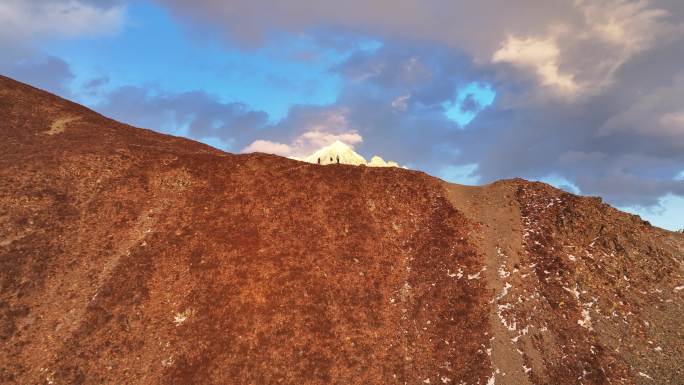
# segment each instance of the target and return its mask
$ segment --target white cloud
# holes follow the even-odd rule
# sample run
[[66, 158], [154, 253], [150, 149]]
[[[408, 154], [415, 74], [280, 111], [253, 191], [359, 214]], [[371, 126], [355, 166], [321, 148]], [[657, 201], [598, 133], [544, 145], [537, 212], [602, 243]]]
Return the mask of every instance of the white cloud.
[[391, 102], [391, 107], [397, 111], [402, 112], [407, 110], [408, 104], [408, 100], [410, 99], [411, 95], [412, 94], [406, 94], [398, 97]]
[[55, 0], [36, 1], [32, 0], [5, 0], [0, 3], [0, 43], [20, 45], [41, 38], [71, 37], [107, 34], [118, 30], [122, 25], [126, 9], [122, 6], [113, 6], [105, 8], [97, 7], [78, 0], [61, 1]]
[[298, 123], [297, 129], [300, 133], [288, 143], [277, 142], [266, 140], [255, 140], [240, 152], [250, 152], [257, 151], [293, 157], [303, 157], [314, 151], [338, 141], [345, 143], [352, 147], [364, 141], [362, 135], [352, 127], [347, 117], [349, 110], [345, 108], [333, 108], [306, 114]]
[[577, 91], [578, 87], [571, 74], [563, 73], [559, 70], [559, 63], [560, 51], [556, 43], [553, 38], [540, 39], [534, 38], [518, 38], [514, 36], [508, 36], [501, 48], [493, 54], [492, 59], [495, 63], [501, 62], [508, 63], [518, 67], [532, 69], [537, 75], [543, 85], [553, 87], [565, 94], [573, 94]]
[[345, 108], [335, 108], [315, 111], [311, 113], [304, 114], [305, 118], [300, 120], [297, 127], [308, 130], [301, 133], [288, 143], [265, 140], [256, 140], [240, 151], [244, 153], [253, 152], [261, 152], [274, 154], [312, 163], [320, 162], [323, 164], [336, 163], [338, 157], [340, 163], [357, 165], [364, 164], [373, 167], [400, 167], [396, 162], [383, 160], [380, 156], [373, 156], [370, 162], [366, 161], [364, 157], [354, 151], [354, 146], [363, 142], [363, 137], [357, 130], [352, 127], [347, 117], [349, 110]]
[[[612, 85], [616, 73], [629, 59], [682, 33], [684, 27], [677, 20], [678, 1], [638, 0], [520, 0], [516, 1], [498, 0], [469, 1], [403, 0], [400, 6], [389, 6], [386, 0], [349, 0], [342, 2], [312, 2], [308, 0], [292, 0], [284, 3], [262, 0], [223, 2], [212, 0], [159, 0], [169, 5], [175, 15], [201, 28], [208, 23], [213, 23], [227, 32], [224, 36], [248, 44], [260, 44], [274, 31], [285, 31], [293, 33], [309, 33], [321, 26], [352, 30], [379, 38], [404, 39], [411, 41], [432, 42], [454, 48], [469, 55], [476, 64], [507, 63], [536, 75], [540, 88], [531, 90], [531, 95], [541, 94], [542, 98], [550, 91], [572, 102], [581, 96], [596, 95]], [[432, 75], [416, 57], [405, 63], [404, 75], [419, 82]], [[355, 80], [362, 81], [380, 74], [384, 69], [381, 63], [353, 76]]]
[[293, 157], [302, 157], [308, 155], [314, 150], [331, 144], [338, 141], [348, 144], [353, 148], [353, 146], [363, 141], [362, 136], [356, 131], [343, 132], [338, 134], [320, 131], [307, 131], [296, 138], [289, 144], [265, 140], [256, 140], [240, 151], [244, 153], [253, 152], [261, 152]]
[[531, 35], [512, 34], [503, 39], [499, 49], [492, 54], [493, 63], [508, 63], [522, 69], [531, 71], [536, 74], [542, 86], [550, 88], [558, 94], [575, 97], [586, 94], [596, 94], [612, 84], [616, 73], [624, 63], [636, 55], [677, 36], [682, 36], [684, 28], [683, 24], [674, 24], [668, 20], [668, 10], [652, 7], [651, 1], [602, 0], [594, 1], [575, 0], [574, 5], [580, 16], [579, 21], [570, 19], [547, 25], [544, 32]]
[[260, 152], [274, 154], [284, 156], [290, 156], [292, 153], [292, 149], [289, 145], [282, 143], [275, 142], [266, 140], [256, 140], [242, 150], [243, 153]]
[[317, 147], [322, 147], [338, 141], [346, 143], [352, 146], [362, 142], [363, 140], [362, 136], [357, 132], [352, 130], [347, 132], [339, 133], [340, 134], [320, 131], [309, 131], [304, 133], [294, 141], [295, 147], [304, 148], [312, 146]]
[[[537, 0], [488, 0], [480, 1], [458, 0], [447, 1], [437, 0], [403, 0], [398, 4], [384, 0], [348, 0], [343, 2], [300, 0], [281, 2], [270, 0], [260, 0], [224, 2], [213, 0], [159, 0], [160, 3], [169, 5], [175, 15], [193, 24], [202, 25], [208, 23], [214, 23], [227, 32], [227, 36], [247, 44], [260, 44], [274, 31], [286, 31], [294, 33], [306, 33], [317, 27], [324, 26], [353, 30], [379, 37], [392, 37], [435, 42], [453, 47], [463, 48], [478, 58], [488, 60], [493, 50], [506, 33], [521, 34], [534, 34], [544, 30], [548, 21], [566, 17], [573, 17], [576, 11], [571, 2], [564, 0], [550, 0], [541, 2]], [[481, 24], [486, 21], [486, 28]]]
[[652, 2], [645, 0], [632, 1], [618, 0], [590, 1], [576, 0], [577, 7], [583, 11], [585, 25], [577, 27], [574, 31], [577, 49], [572, 55], [578, 56], [585, 52], [592, 53], [593, 61], [577, 66], [576, 71], [581, 71], [586, 84], [587, 88], [599, 89], [608, 86], [613, 82], [616, 71], [626, 62], [634, 56], [668, 40], [684, 32], [681, 24], [672, 24], [668, 19], [669, 12], [663, 9], [651, 7]]
[[652, 41], [668, 29], [672, 28], [665, 22], [668, 12], [662, 9], [649, 8], [650, 1], [641, 0], [637, 1], [614, 0], [596, 1], [576, 0], [576, 5], [582, 10], [588, 27], [587, 37], [597, 38], [623, 48], [628, 55], [646, 48], [650, 45]]

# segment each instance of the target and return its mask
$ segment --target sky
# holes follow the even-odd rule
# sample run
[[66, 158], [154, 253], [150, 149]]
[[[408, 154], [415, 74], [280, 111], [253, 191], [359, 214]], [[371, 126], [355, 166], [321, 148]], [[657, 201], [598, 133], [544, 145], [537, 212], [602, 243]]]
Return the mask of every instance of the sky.
[[343, 2], [320, 0], [183, 1], [179, 0], [0, 0], [0, 73], [68, 98], [122, 122], [196, 140], [233, 153], [257, 151], [300, 157], [340, 139], [368, 158], [375, 154], [455, 183], [484, 184], [499, 179], [517, 177], [542, 181], [576, 194], [602, 196], [606, 202], [667, 229], [684, 228], [684, 4], [681, 0], [478, 0], [347, 0]]

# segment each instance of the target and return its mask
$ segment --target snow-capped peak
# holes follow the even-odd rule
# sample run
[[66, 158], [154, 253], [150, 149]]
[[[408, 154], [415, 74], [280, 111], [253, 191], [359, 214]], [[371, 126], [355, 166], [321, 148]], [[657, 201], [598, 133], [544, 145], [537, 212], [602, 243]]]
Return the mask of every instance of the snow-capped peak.
[[381, 157], [376, 155], [372, 157], [370, 162], [367, 163], [367, 166], [374, 167], [400, 167], [397, 162], [391, 161], [384, 161]]
[[366, 160], [352, 149], [352, 147], [340, 141], [335, 141], [335, 142], [316, 151], [304, 159], [305, 161], [310, 163], [329, 164], [338, 163], [355, 165], [366, 164]]
[[329, 145], [322, 148], [301, 160], [310, 163], [319, 164], [323, 165], [341, 163], [339, 164], [360, 165], [365, 165], [373, 167], [400, 167], [397, 163], [392, 161], [386, 162], [379, 156], [372, 157], [371, 161], [367, 162], [365, 158], [354, 151], [352, 147], [338, 140]]

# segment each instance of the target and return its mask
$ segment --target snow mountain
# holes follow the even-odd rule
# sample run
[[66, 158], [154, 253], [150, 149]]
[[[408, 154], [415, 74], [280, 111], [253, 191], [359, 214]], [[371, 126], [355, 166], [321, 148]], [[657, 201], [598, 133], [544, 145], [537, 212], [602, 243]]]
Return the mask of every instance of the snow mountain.
[[364, 165], [372, 167], [399, 167], [398, 163], [391, 161], [387, 162], [377, 155], [372, 157], [370, 162], [367, 162], [365, 158], [354, 151], [352, 147], [340, 141], [335, 141], [335, 142], [316, 151], [303, 159], [295, 158], [310, 163], [323, 165], [341, 163], [339, 164], [358, 165]]

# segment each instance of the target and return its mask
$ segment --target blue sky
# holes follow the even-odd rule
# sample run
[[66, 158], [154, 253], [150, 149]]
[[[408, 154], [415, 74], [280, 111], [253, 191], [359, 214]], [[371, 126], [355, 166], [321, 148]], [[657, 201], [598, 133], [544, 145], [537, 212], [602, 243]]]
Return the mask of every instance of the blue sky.
[[522, 13], [513, 1], [494, 0], [488, 4], [459, 1], [407, 0], [406, 6], [389, 8], [380, 0], [349, 0], [344, 3], [324, 3], [298, 0], [282, 3], [259, 0], [230, 2], [157, 0], [153, 1], [11, 0], [0, 13], [0, 72], [67, 97], [126, 123], [192, 138], [231, 152], [258, 150], [286, 156], [302, 156], [333, 140], [346, 140], [365, 156], [378, 155], [457, 183], [480, 184], [511, 176], [543, 181], [575, 193], [601, 196], [616, 207], [639, 214], [659, 226], [672, 229], [684, 227], [684, 85], [684, 7], [665, 0], [643, 4], [635, 0], [583, 2], [551, 1]]
[[[131, 85], [160, 88], [167, 92], [181, 92], [199, 89], [216, 96], [219, 100], [244, 102], [255, 109], [267, 111], [272, 120], [279, 120], [286, 116], [289, 107], [295, 104], [325, 104], [334, 102], [340, 87], [340, 78], [327, 70], [332, 66], [344, 60], [344, 55], [332, 50], [317, 52], [315, 57], [304, 56], [313, 49], [305, 38], [284, 37], [271, 41], [268, 45], [245, 52], [233, 47], [228, 47], [212, 38], [199, 39], [191, 36], [171, 19], [167, 11], [156, 5], [146, 2], [138, 2], [127, 7], [127, 19], [121, 31], [113, 36], [87, 37], [46, 43], [43, 47], [46, 53], [59, 57], [68, 62], [77, 77], [73, 85], [77, 95], [79, 86], [92, 78], [105, 77], [109, 80], [105, 88], [111, 89], [122, 86]], [[94, 105], [97, 101], [81, 95], [81, 101]]]
[[444, 103], [445, 111], [446, 116], [456, 122], [462, 127], [468, 125], [477, 115], [480, 111], [493, 103], [496, 96], [495, 90], [488, 84], [482, 84], [473, 82], [462, 88], [458, 89], [454, 98]]

